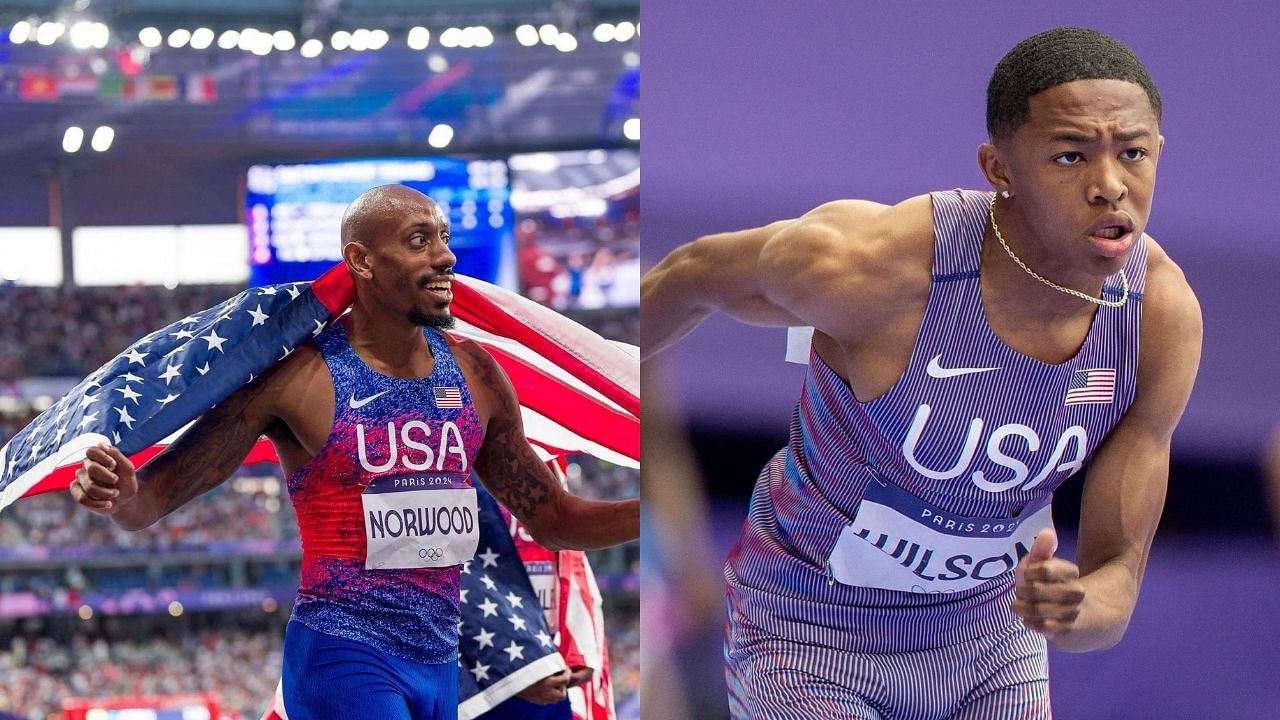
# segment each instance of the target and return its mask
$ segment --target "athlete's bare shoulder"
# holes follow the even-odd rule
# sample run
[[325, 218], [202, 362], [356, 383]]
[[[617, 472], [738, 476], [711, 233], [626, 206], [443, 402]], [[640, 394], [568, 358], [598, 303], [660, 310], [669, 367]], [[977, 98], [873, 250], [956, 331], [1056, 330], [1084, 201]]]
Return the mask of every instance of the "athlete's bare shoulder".
[[1145, 244], [1147, 251], [1147, 271], [1143, 302], [1143, 318], [1144, 332], [1147, 325], [1153, 323], [1160, 329], [1174, 331], [1190, 329], [1187, 324], [1194, 323], [1198, 327], [1201, 315], [1198, 301], [1181, 268], [1152, 237], [1147, 236]]
[[1143, 299], [1138, 374], [1140, 395], [1145, 387], [1161, 395], [1172, 394], [1185, 403], [1198, 367], [1203, 331], [1203, 322], [1199, 303], [1183, 272], [1156, 241], [1148, 236], [1146, 243], [1148, 263]]
[[505, 373], [494, 358], [476, 341], [445, 332], [445, 337], [466, 380], [482, 424], [486, 425], [493, 414], [503, 412], [518, 412], [518, 402], [515, 398], [514, 389]]
[[899, 304], [906, 298], [927, 293], [932, 262], [933, 240], [932, 202], [926, 194], [892, 205], [859, 200], [842, 200], [824, 204], [797, 219], [774, 236], [762, 251], [760, 262], [764, 288], [772, 299], [812, 322], [821, 331], [840, 339], [863, 335], [883, 315], [887, 304]]

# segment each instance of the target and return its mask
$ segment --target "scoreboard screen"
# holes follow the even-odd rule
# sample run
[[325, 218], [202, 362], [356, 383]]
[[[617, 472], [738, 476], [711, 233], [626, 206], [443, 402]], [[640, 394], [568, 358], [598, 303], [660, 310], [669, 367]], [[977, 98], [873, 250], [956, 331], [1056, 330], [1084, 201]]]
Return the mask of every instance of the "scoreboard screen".
[[451, 248], [457, 257], [457, 272], [510, 288], [516, 288], [514, 235], [507, 162], [497, 159], [466, 159], [446, 157], [416, 157], [408, 158], [342, 160], [295, 164], [255, 165], [248, 170], [246, 188], [246, 218], [250, 247], [250, 286], [314, 279], [340, 260], [340, 220], [345, 207], [368, 188], [385, 184], [402, 184], [421, 191], [439, 205], [451, 222]]

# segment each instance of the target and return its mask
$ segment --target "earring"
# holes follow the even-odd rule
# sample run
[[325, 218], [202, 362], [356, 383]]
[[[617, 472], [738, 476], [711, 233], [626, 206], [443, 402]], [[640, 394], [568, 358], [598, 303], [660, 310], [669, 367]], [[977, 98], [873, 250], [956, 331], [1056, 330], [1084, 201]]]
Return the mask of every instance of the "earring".
[[1003, 190], [1000, 194], [1002, 198], [1007, 199], [1008, 199], [1012, 197], [1011, 193], [1007, 190]]

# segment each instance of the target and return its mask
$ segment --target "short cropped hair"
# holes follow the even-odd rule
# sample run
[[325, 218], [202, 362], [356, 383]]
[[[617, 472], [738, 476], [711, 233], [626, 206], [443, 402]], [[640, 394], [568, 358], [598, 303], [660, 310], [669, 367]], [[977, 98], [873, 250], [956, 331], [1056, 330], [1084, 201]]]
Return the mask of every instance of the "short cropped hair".
[[1059, 27], [1036, 34], [1017, 44], [996, 65], [988, 85], [986, 115], [988, 133], [992, 139], [1010, 136], [1028, 118], [1030, 97], [1055, 86], [1079, 80], [1112, 79], [1136, 83], [1145, 91], [1158, 122], [1162, 114], [1162, 101], [1159, 93], [1143, 63], [1123, 44], [1106, 34], [1090, 29], [1074, 27]]

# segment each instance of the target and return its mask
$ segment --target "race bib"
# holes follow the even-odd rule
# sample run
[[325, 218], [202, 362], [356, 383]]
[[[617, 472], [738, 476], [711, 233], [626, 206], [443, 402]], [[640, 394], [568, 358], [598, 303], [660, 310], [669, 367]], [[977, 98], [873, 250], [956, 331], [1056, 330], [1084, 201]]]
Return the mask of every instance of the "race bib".
[[541, 560], [523, 562], [532, 587], [543, 609], [552, 635], [558, 632], [558, 606], [557, 601], [559, 580], [554, 561]]
[[874, 480], [869, 485], [852, 523], [843, 529], [829, 558], [829, 569], [834, 579], [848, 585], [921, 593], [962, 592], [995, 579], [1015, 568], [1020, 558], [1029, 551], [1038, 532], [1053, 526], [1049, 501], [1009, 518], [970, 518], [943, 511], [893, 485]]
[[479, 537], [476, 491], [469, 484], [467, 474], [447, 472], [376, 478], [361, 495], [367, 544], [365, 569], [439, 568], [462, 564], [475, 556]]

